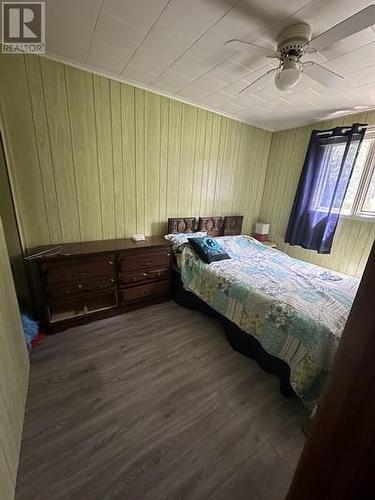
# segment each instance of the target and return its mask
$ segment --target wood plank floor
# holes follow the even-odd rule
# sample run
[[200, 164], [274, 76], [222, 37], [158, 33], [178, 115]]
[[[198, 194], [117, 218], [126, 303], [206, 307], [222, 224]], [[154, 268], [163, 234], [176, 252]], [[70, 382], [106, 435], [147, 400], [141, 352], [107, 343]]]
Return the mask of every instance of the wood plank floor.
[[307, 413], [298, 399], [286, 399], [280, 393], [277, 379], [261, 370], [255, 362], [234, 351], [227, 342], [220, 323], [197, 312], [193, 312], [169, 302], [68, 330], [48, 338], [32, 355], [31, 377], [16, 493], [16, 500], [149, 500], [170, 499], [281, 500], [285, 496], [304, 442], [300, 426]]

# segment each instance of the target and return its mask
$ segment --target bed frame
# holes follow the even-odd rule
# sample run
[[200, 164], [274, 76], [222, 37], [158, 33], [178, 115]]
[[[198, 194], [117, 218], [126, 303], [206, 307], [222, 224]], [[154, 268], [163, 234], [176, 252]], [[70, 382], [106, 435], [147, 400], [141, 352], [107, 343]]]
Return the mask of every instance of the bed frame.
[[197, 219], [194, 217], [172, 218], [168, 218], [168, 234], [185, 233], [199, 231], [206, 231], [208, 235], [215, 237], [227, 235], [237, 235], [241, 234], [243, 220], [243, 216], [237, 215], [231, 216], [220, 217], [216, 216], [212, 217], [200, 217]]
[[[280, 390], [283, 395], [287, 397], [295, 396], [295, 393], [290, 383], [290, 368], [285, 362], [274, 356], [266, 352], [256, 338], [240, 329], [238, 326], [217, 312], [202, 300], [194, 294], [185, 290], [182, 283], [179, 271], [174, 266], [172, 277], [172, 297], [178, 304], [186, 308], [198, 310], [212, 317], [219, 319], [224, 327], [227, 339], [231, 345], [233, 349], [255, 360], [264, 371], [276, 375], [280, 381]], [[210, 236], [237, 235], [241, 234], [243, 218], [243, 216], [227, 216], [225, 217], [201, 217], [197, 220], [195, 217], [172, 218], [168, 219], [168, 233], [185, 233], [199, 231], [206, 231]]]

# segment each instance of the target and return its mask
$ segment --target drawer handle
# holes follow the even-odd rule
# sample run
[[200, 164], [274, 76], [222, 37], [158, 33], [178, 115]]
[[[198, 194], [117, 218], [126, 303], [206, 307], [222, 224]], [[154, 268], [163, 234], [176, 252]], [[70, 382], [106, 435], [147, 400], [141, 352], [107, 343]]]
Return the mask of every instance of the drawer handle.
[[148, 290], [145, 290], [142, 292], [142, 296], [144, 296], [148, 295], [151, 291], [150, 289], [146, 289]]
[[143, 272], [142, 271], [141, 275], [137, 275], [132, 277], [131, 280], [133, 282], [137, 282], [143, 280], [145, 278], [149, 277], [149, 273]]
[[107, 262], [111, 265], [114, 265], [114, 261], [113, 261], [109, 258], [107, 258]]
[[83, 285], [82, 284], [78, 284], [77, 286], [79, 289], [83, 288]]
[[89, 273], [89, 271], [82, 271], [78, 272], [79, 271], [73, 273], [74, 278], [75, 277], [83, 277], [88, 275]]
[[110, 278], [110, 282], [113, 283], [116, 281], [114, 278]]

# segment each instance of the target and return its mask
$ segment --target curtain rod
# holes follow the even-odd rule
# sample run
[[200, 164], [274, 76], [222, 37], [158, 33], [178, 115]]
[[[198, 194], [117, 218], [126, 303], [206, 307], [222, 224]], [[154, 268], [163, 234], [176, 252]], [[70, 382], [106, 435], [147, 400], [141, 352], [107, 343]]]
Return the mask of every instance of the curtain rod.
[[[325, 131], [320, 131], [316, 133], [317, 136], [324, 135], [331, 135], [333, 134], [335, 130], [341, 129], [343, 131], [347, 130], [346, 131], [350, 130], [355, 124], [357, 127], [358, 131], [366, 127], [367, 129], [369, 125], [365, 124], [356, 124], [356, 123], [350, 126], [334, 127]], [[341, 134], [344, 135], [344, 134], [345, 133]]]

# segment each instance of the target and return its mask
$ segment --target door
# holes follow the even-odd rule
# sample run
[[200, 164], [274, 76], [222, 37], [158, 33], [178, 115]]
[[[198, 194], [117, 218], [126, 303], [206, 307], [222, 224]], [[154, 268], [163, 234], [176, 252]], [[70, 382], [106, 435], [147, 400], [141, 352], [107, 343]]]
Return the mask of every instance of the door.
[[371, 500], [375, 498], [374, 476], [375, 470], [375, 283], [375, 243], [371, 252], [351, 311], [343, 333], [328, 383], [312, 425], [312, 432], [307, 440], [290, 489], [287, 500]]

